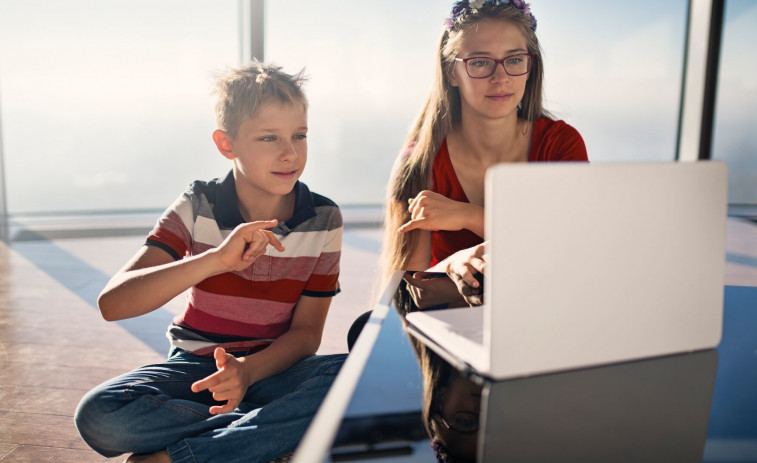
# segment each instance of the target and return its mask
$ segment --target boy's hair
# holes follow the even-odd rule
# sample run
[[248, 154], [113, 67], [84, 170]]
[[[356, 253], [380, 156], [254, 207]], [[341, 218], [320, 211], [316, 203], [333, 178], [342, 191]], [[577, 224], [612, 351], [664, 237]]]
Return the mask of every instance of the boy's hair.
[[218, 76], [215, 89], [216, 97], [215, 111], [218, 130], [224, 130], [230, 137], [235, 138], [242, 123], [248, 119], [256, 116], [262, 105], [272, 100], [279, 103], [293, 105], [300, 104], [307, 110], [307, 99], [301, 87], [306, 80], [303, 70], [293, 75], [282, 72], [281, 67], [254, 60], [250, 63], [236, 68], [228, 69]]

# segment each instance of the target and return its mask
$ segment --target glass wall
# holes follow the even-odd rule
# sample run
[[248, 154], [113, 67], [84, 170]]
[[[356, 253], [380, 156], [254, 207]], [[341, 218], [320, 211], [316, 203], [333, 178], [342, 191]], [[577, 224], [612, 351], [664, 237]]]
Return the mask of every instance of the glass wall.
[[578, 2], [566, 2], [558, 0], [540, 0], [532, 7], [539, 20], [538, 31], [545, 55], [547, 107], [577, 128], [583, 134], [591, 161], [673, 161], [675, 157], [683, 68], [688, 1], [680, 0], [662, 2], [651, 0], [624, 2], [593, 0]]
[[[392, 163], [405, 138], [409, 126], [424, 101], [433, 75], [434, 56], [444, 21], [452, 3], [435, 0], [388, 0], [380, 2], [316, 2], [296, 0], [266, 3], [266, 59], [293, 71], [305, 67], [312, 80], [307, 88], [310, 99], [310, 160], [304, 179], [314, 189], [342, 203], [381, 203]], [[539, 0], [532, 3], [532, 11], [539, 21], [537, 30], [545, 56], [547, 108], [560, 118], [565, 119], [583, 134], [592, 161], [674, 161], [676, 143], [688, 1], [682, 0], [659, 2], [652, 0], [629, 2]]]
[[222, 175], [228, 167], [213, 145], [211, 135], [215, 127], [212, 109], [212, 72], [239, 61], [238, 1], [168, 0], [90, 1], [3, 0], [0, 4], [0, 101], [9, 213], [165, 208], [191, 180]]
[[[0, 4], [0, 96], [8, 209], [12, 214], [41, 211], [116, 210], [165, 207], [191, 179], [221, 176], [229, 166], [212, 145], [212, 73], [240, 61], [239, 6], [238, 0], [87, 1], [3, 0]], [[304, 67], [311, 78], [306, 88], [310, 99], [310, 161], [303, 179], [317, 191], [344, 205], [381, 204], [393, 160], [426, 96], [432, 77], [435, 50], [451, 1], [316, 2], [293, 0], [266, 2], [265, 58], [294, 73]], [[593, 162], [674, 161], [688, 4], [687, 0], [621, 2], [540, 0], [532, 4], [544, 53], [546, 107], [581, 131]], [[745, 45], [755, 22], [755, 5], [749, 0], [728, 1], [714, 152], [732, 165], [732, 202], [754, 202], [755, 175], [754, 134], [744, 100], [755, 101], [754, 51]]]
[[757, 205], [757, 129], [757, 116], [754, 109], [757, 105], [757, 50], [753, 45], [757, 28], [757, 4], [752, 0], [728, 0], [725, 4], [723, 35], [721, 50], [715, 117], [712, 157], [726, 162], [729, 167], [729, 203], [736, 205]]

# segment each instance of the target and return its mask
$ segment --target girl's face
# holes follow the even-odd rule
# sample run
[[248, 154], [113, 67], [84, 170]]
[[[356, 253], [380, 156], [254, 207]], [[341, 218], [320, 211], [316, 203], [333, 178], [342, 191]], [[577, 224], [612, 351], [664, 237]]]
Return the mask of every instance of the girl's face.
[[[494, 74], [488, 78], [476, 79], [468, 77], [464, 62], [456, 61], [450, 77], [451, 84], [460, 90], [463, 118], [472, 117], [482, 117], [488, 119], [498, 119], [517, 116], [517, 107], [524, 95], [528, 74], [514, 77], [507, 74], [501, 64], [497, 65]], [[498, 60], [517, 53], [527, 53], [527, 42], [517, 25], [505, 20], [483, 19], [464, 33], [456, 58], [483, 57], [490, 57]]]
[[455, 419], [456, 415], [468, 422], [472, 419], [478, 423], [480, 416], [482, 387], [461, 376], [457, 371], [453, 370], [447, 387], [441, 388], [441, 404], [440, 417], [444, 419], [451, 428], [440, 423], [437, 427], [437, 436], [445, 446], [449, 453], [463, 459], [475, 459], [478, 439], [478, 431], [470, 432], [463, 432], [455, 428]]

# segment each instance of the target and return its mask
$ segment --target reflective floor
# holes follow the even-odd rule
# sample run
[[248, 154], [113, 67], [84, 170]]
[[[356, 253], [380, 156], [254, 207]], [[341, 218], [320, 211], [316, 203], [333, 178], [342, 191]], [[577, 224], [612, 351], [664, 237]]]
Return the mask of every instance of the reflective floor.
[[[101, 319], [95, 305], [97, 295], [108, 279], [142, 245], [142, 236], [63, 238], [48, 240], [13, 241], [9, 246], [0, 242], [0, 462], [84, 462], [105, 460], [87, 448], [80, 439], [73, 425], [73, 412], [81, 396], [96, 384], [138, 366], [163, 359], [168, 347], [164, 332], [169, 319], [182, 308], [182, 297], [178, 298], [149, 316], [123, 323], [108, 323]], [[369, 308], [373, 299], [381, 234], [377, 228], [353, 228], [345, 230], [341, 282], [343, 290], [333, 301], [319, 353], [346, 352], [346, 333], [355, 317]], [[757, 286], [757, 224], [732, 218], [728, 224], [726, 284]]]

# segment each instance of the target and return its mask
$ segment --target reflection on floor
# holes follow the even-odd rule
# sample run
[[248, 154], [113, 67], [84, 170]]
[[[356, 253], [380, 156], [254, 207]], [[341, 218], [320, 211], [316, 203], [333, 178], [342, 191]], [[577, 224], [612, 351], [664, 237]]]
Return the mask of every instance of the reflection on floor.
[[[96, 296], [107, 280], [141, 245], [141, 236], [15, 241], [8, 245], [0, 243], [0, 462], [83, 462], [104, 460], [82, 442], [73, 426], [72, 415], [80, 397], [96, 384], [138, 366], [161, 360], [168, 350], [164, 332], [168, 320], [183, 307], [180, 296], [150, 316], [123, 323], [107, 323], [100, 318], [95, 305]], [[377, 259], [381, 236], [377, 228], [356, 228], [345, 231], [341, 283], [343, 290], [335, 299], [328, 318], [320, 353], [346, 352], [346, 332], [355, 317], [369, 308], [376, 292]], [[729, 220], [726, 284], [757, 286], [757, 225], [745, 221]]]

